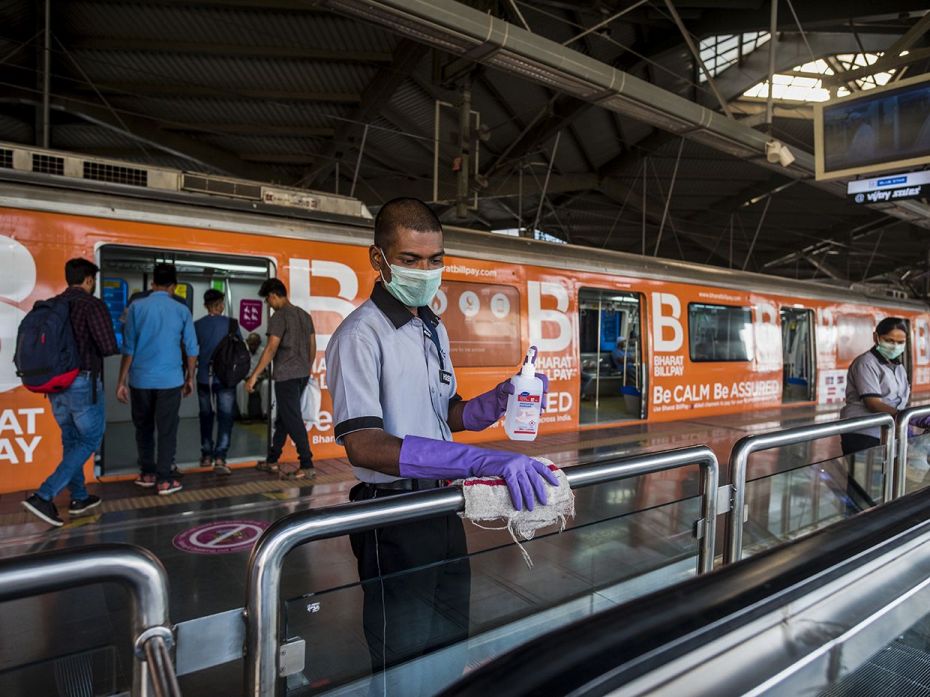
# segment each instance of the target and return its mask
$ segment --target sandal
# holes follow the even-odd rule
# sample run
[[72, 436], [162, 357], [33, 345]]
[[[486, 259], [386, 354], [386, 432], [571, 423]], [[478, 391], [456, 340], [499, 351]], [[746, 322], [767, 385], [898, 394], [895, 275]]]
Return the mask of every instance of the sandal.
[[277, 462], [271, 463], [265, 460], [261, 460], [256, 463], [256, 469], [259, 471], [273, 473], [277, 473], [279, 469]]

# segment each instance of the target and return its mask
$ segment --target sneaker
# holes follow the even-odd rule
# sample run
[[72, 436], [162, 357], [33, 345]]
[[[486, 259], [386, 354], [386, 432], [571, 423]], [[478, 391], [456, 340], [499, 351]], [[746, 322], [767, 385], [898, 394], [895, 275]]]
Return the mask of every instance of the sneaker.
[[157, 494], [163, 496], [170, 495], [179, 491], [183, 488], [182, 484], [176, 479], [162, 481], [157, 484]]
[[256, 469], [263, 472], [267, 472], [274, 473], [278, 472], [278, 462], [269, 462], [265, 460], [257, 461]]
[[213, 462], [213, 471], [218, 474], [227, 475], [231, 474], [231, 470], [228, 466], [226, 462], [225, 458], [216, 458]]
[[203, 468], [209, 468], [214, 465], [214, 461], [211, 455], [202, 455], [199, 465]]
[[101, 500], [100, 497], [93, 495], [88, 495], [88, 497], [82, 500], [75, 499], [70, 502], [69, 513], [72, 516], [78, 516], [85, 515], [91, 509], [95, 508], [101, 504]]
[[44, 500], [35, 493], [22, 502], [23, 507], [28, 511], [50, 525], [55, 527], [59, 527], [63, 525], [63, 521], [59, 516], [56, 506], [53, 502]]
[[153, 488], [156, 484], [156, 475], [152, 474], [140, 474], [140, 476], [133, 482], [138, 486], [145, 488]]

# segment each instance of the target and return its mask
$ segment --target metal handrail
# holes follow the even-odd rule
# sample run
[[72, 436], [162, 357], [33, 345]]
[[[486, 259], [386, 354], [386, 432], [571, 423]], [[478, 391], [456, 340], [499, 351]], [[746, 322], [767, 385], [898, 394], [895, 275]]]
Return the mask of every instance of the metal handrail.
[[[172, 643], [173, 637], [169, 624], [167, 578], [166, 572], [160, 561], [149, 551], [133, 545], [123, 544], [99, 544], [75, 548], [44, 552], [0, 560], [0, 602], [18, 599], [95, 583], [114, 582], [124, 585], [132, 599], [132, 634], [134, 651], [138, 660], [134, 662], [132, 694], [136, 697], [148, 697], [152, 694], [153, 668], [145, 658], [145, 653], [153, 639], [159, 639], [166, 647]], [[173, 673], [168, 654], [169, 673]]]
[[[283, 562], [286, 555], [296, 547], [314, 541], [396, 524], [416, 521], [464, 510], [464, 495], [459, 487], [448, 487], [294, 513], [277, 521], [265, 531], [253, 549], [249, 561], [245, 609], [246, 627], [245, 694], [255, 697], [271, 697], [276, 694], [278, 683], [278, 647], [281, 636], [280, 607], [280, 591]], [[701, 544], [698, 560], [698, 574], [713, 569], [717, 508], [717, 491], [719, 480], [719, 464], [713, 452], [705, 446], [696, 446], [569, 468], [565, 472], [569, 485], [574, 489], [692, 465], [701, 465], [702, 495], [702, 521], [697, 521]]]
[[724, 559], [724, 563], [729, 564], [742, 558], [742, 548], [748, 461], [750, 455], [757, 452], [815, 440], [826, 437], [859, 431], [876, 426], [882, 429], [886, 459], [883, 464], [883, 501], [891, 501], [894, 472], [895, 444], [895, 422], [892, 416], [886, 413], [878, 413], [869, 415], [821, 424], [793, 428], [781, 431], [745, 436], [734, 445], [730, 456], [732, 501]]
[[923, 405], [909, 408], [899, 411], [896, 417], [896, 433], [897, 459], [893, 481], [893, 498], [904, 495], [906, 487], [906, 480], [908, 445], [908, 429], [913, 419], [919, 417], [930, 416], [930, 405]]

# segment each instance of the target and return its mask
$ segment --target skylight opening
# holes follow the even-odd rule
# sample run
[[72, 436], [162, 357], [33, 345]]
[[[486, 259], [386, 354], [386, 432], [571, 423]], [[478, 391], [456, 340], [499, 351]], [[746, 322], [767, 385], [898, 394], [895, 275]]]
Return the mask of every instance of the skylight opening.
[[[871, 66], [882, 57], [882, 53], [858, 53], [854, 54], [840, 54], [799, 65], [784, 73], [778, 73], [773, 76], [773, 99], [788, 102], [823, 102], [835, 98], [849, 95], [853, 91], [847, 86], [834, 84], [830, 81], [825, 82], [820, 76], [831, 76], [840, 71], [844, 72], [859, 67]], [[887, 84], [893, 79], [896, 71], [892, 69], [857, 78], [853, 83], [861, 92]], [[756, 84], [742, 95], [744, 98], [766, 99], [768, 91], [768, 80]]]
[[[769, 32], [751, 32], [738, 35], [717, 35], [704, 38], [700, 41], [699, 50], [701, 59], [712, 76], [716, 76], [726, 69], [739, 62], [740, 58], [747, 55], [770, 40]], [[699, 82], [706, 82], [707, 78], [702, 70], [699, 74]]]

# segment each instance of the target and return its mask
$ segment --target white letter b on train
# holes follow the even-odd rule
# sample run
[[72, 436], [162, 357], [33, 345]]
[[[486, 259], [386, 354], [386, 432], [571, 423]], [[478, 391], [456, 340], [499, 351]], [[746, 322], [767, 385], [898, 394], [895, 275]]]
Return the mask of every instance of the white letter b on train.
[[[654, 350], [658, 352], [674, 352], [680, 349], [683, 343], [683, 329], [680, 321], [681, 313], [681, 304], [676, 295], [652, 292], [652, 311], [654, 342]], [[666, 328], [671, 331], [671, 338], [667, 338]], [[664, 313], [663, 308], [668, 308], [669, 314]]]

